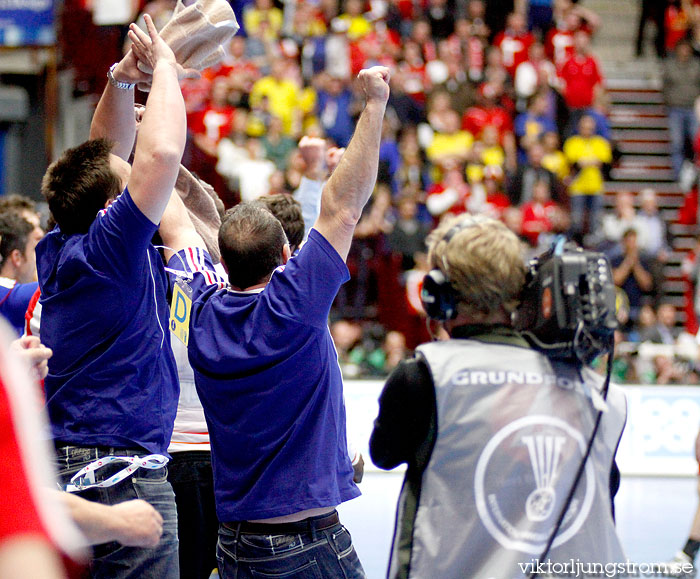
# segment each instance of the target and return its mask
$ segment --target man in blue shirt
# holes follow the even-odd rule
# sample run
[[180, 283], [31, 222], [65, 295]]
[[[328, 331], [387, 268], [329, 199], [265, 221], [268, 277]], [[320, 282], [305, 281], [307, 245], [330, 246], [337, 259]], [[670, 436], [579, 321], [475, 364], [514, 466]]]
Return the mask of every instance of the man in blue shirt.
[[43, 231], [22, 217], [18, 212], [9, 211], [0, 214], [0, 314], [4, 315], [18, 334], [22, 334], [27, 307], [37, 287], [36, 279], [37, 273], [36, 268], [35, 247], [43, 235]]
[[[186, 125], [184, 104], [178, 81], [179, 71], [172, 51], [159, 36], [149, 16], [145, 16], [148, 34], [132, 24], [129, 35], [134, 45], [127, 55], [109, 70], [109, 81], [92, 121], [91, 140], [64, 153], [48, 170], [41, 187], [58, 226], [37, 245], [37, 263], [42, 296], [42, 341], [54, 351], [45, 385], [48, 411], [58, 454], [59, 477], [66, 486], [76, 472], [89, 465], [92, 471], [74, 481], [68, 490], [79, 491], [81, 497], [109, 504], [133, 498], [144, 498], [159, 510], [164, 520], [164, 533], [156, 549], [105, 544], [95, 547], [91, 568], [91, 577], [126, 577], [179, 578], [174, 497], [163, 466], [173, 426], [179, 388], [167, 327], [166, 277], [159, 254], [150, 242], [172, 193], [185, 143]], [[127, 163], [135, 138], [133, 83], [151, 80], [151, 90], [141, 124], [132, 167]], [[138, 60], [152, 75], [138, 71]], [[130, 465], [113, 457], [126, 457]], [[101, 138], [109, 136], [114, 144]]]
[[[381, 66], [359, 72], [367, 102], [348, 148], [324, 188], [320, 214], [304, 245], [293, 259], [281, 223], [261, 205], [242, 203], [227, 214], [218, 233], [223, 262], [229, 273], [230, 289], [207, 286], [207, 274], [192, 274], [193, 303], [190, 320], [189, 355], [210, 432], [217, 513], [221, 523], [217, 553], [220, 575], [226, 579], [265, 575], [296, 576], [304, 572], [328, 578], [365, 576], [348, 532], [340, 523], [335, 506], [359, 495], [347, 449], [341, 373], [326, 321], [339, 286], [350, 278], [345, 264], [355, 228], [376, 181], [382, 122], [389, 93], [389, 71]], [[179, 256], [191, 266], [202, 249], [186, 250]], [[180, 267], [176, 256], [169, 261], [170, 267]]]

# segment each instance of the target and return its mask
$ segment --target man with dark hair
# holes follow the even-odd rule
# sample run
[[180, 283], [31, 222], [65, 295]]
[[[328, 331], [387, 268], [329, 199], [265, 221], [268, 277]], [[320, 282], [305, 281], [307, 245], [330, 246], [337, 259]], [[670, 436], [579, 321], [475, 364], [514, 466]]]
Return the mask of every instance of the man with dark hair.
[[[244, 202], [231, 209], [224, 218], [219, 233], [219, 245], [223, 264], [227, 267], [229, 282], [234, 288], [244, 289], [267, 282], [275, 268], [283, 263], [282, 256], [284, 251], [289, 253], [284, 261], [291, 256], [289, 245], [281, 223], [268, 209], [254, 203]], [[229, 264], [236, 264], [230, 270]]]
[[[513, 328], [512, 321], [527, 276], [519, 238], [498, 220], [466, 214], [443, 222], [428, 237], [430, 271], [424, 280], [422, 298], [427, 314], [439, 321], [449, 338], [419, 346], [413, 359], [401, 362], [389, 377], [379, 400], [379, 412], [370, 441], [371, 458], [379, 468], [391, 469], [405, 462], [408, 466], [400, 496], [389, 573], [390, 579], [428, 577], [459, 579], [466, 577], [518, 577], [553, 573], [546, 567], [548, 560], [560, 566], [576, 559], [584, 564], [622, 563], [625, 559], [615, 530], [609, 498], [614, 455], [625, 421], [624, 394], [611, 386], [606, 403], [601, 396], [603, 377], [571, 360], [549, 360]], [[595, 434], [589, 455], [586, 445]]]
[[[99, 211], [103, 209], [121, 193], [123, 188], [121, 177], [116, 171], [116, 160], [113, 168], [111, 154], [114, 144], [105, 139], [95, 139], [68, 150], [49, 168], [42, 181], [42, 192], [47, 202], [52, 215], [64, 234], [87, 233]], [[123, 167], [120, 163], [119, 168], [123, 171]]]
[[293, 255], [300, 246], [304, 237], [304, 222], [300, 203], [290, 195], [282, 193], [283, 194], [267, 195], [258, 198], [257, 202], [265, 206], [281, 223], [290, 246], [290, 250]]
[[33, 294], [37, 288], [37, 277], [35, 247], [43, 235], [43, 231], [26, 220], [18, 213], [14, 211], [0, 213], [0, 314], [4, 315], [18, 334], [22, 333], [25, 312]]
[[[226, 215], [220, 231], [221, 258], [229, 273], [231, 288], [224, 290], [206, 286], [207, 273], [192, 272], [193, 303], [190, 320], [189, 355], [210, 431], [217, 511], [220, 522], [218, 556], [220, 572], [224, 579], [253, 577], [262, 574], [298, 576], [302, 569], [321, 577], [365, 577], [348, 533], [339, 521], [335, 506], [359, 495], [347, 449], [342, 382], [336, 353], [327, 325], [330, 308], [340, 286], [349, 278], [346, 262], [355, 227], [376, 181], [382, 123], [389, 94], [389, 71], [382, 66], [360, 71], [359, 80], [367, 99], [350, 144], [323, 190], [320, 215], [301, 250], [293, 259], [281, 223], [261, 205], [242, 204]], [[178, 267], [178, 259], [170, 258], [169, 267]]]
[[[177, 375], [169, 338], [166, 278], [160, 256], [151, 243], [175, 184], [186, 135], [185, 106], [178, 82], [179, 70], [173, 53], [146, 15], [147, 33], [132, 24], [129, 33], [133, 48], [108, 73], [109, 80], [93, 118], [90, 141], [68, 151], [48, 168], [42, 188], [58, 226], [36, 247], [42, 309], [41, 339], [54, 352], [45, 382], [47, 405], [58, 456], [59, 478], [66, 489], [88, 499], [107, 504], [141, 497], [151, 503], [164, 519], [163, 534], [157, 548], [123, 547], [111, 542], [95, 548], [90, 569], [92, 577], [179, 577], [174, 496], [164, 469], [179, 394]], [[135, 139], [134, 82], [152, 83], [141, 125], [132, 167], [127, 163]], [[136, 62], [153, 73], [141, 73]], [[79, 474], [90, 464], [90, 473]]]

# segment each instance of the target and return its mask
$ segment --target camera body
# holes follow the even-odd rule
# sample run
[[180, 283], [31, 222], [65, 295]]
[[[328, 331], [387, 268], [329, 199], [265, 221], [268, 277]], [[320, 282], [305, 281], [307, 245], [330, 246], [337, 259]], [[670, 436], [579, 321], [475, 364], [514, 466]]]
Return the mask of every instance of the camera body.
[[601, 253], [583, 250], [572, 243], [561, 239], [547, 252], [531, 260], [519, 307], [514, 314], [514, 324], [534, 345], [552, 358], [575, 358], [588, 365], [600, 354], [610, 351], [618, 324], [615, 309], [615, 290], [609, 260]]

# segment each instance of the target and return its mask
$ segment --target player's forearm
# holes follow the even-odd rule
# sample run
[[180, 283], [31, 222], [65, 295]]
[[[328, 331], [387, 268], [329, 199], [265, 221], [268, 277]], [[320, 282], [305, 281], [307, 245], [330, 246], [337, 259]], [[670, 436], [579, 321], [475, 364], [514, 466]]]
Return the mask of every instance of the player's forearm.
[[139, 131], [139, 142], [142, 146], [141, 150], [153, 155], [157, 154], [166, 157], [166, 161], [170, 162], [170, 157], [175, 158], [175, 169], [178, 165], [184, 149], [186, 136], [186, 122], [184, 101], [180, 88], [176, 68], [174, 64], [161, 60], [156, 66], [153, 75], [153, 82], [147, 105]]
[[114, 526], [116, 522], [112, 516], [109, 506], [94, 502], [85, 500], [70, 493], [61, 491], [53, 491], [64, 504], [67, 508], [71, 518], [75, 523], [87, 539], [90, 544], [98, 544], [113, 540], [115, 535]]
[[[108, 83], [101, 97], [92, 120], [90, 130], [90, 139], [105, 138], [115, 142], [113, 152], [124, 160], [128, 160], [133, 148], [136, 129], [134, 107], [134, 89], [129, 90], [119, 89]], [[117, 70], [115, 70], [115, 78], [119, 79]]]
[[187, 210], [183, 202], [178, 193], [174, 191], [166, 208], [161, 219], [159, 230], [165, 249], [165, 253], [166, 261], [169, 261], [173, 254], [187, 247], [198, 247], [206, 249], [206, 246], [194, 226]]
[[322, 211], [329, 207], [343, 223], [355, 225], [359, 220], [363, 208], [372, 192], [377, 178], [379, 153], [382, 125], [386, 104], [370, 100], [362, 112], [352, 139], [336, 169], [331, 176], [324, 190], [324, 200], [329, 202], [322, 205]]

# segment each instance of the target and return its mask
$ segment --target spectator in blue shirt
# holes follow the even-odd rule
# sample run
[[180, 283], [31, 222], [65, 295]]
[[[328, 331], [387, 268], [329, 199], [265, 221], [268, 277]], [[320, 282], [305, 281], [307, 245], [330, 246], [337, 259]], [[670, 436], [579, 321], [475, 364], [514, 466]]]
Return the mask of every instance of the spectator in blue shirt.
[[[359, 79], [367, 102], [349, 146], [323, 189], [320, 214], [304, 245], [293, 259], [281, 223], [259, 205], [244, 203], [229, 211], [221, 226], [219, 241], [231, 288], [221, 290], [206, 283], [212, 272], [192, 273], [193, 304], [190, 325], [189, 351], [197, 389], [207, 417], [211, 443], [217, 513], [221, 523], [217, 556], [221, 577], [241, 579], [264, 575], [298, 576], [302, 569], [325, 578], [365, 576], [346, 529], [340, 524], [335, 506], [359, 495], [347, 449], [342, 380], [327, 322], [332, 302], [341, 284], [350, 278], [345, 264], [356, 225], [376, 181], [382, 122], [389, 94], [388, 69], [376, 67], [360, 72]], [[202, 252], [202, 246], [178, 256], [191, 266], [188, 256]], [[179, 257], [172, 257], [168, 266], [181, 268]]]
[[22, 334], [27, 307], [37, 287], [37, 279], [35, 247], [43, 235], [43, 231], [22, 217], [19, 213], [9, 211], [0, 214], [0, 314], [4, 315], [18, 334]]
[[515, 117], [514, 130], [518, 145], [518, 164], [526, 163], [527, 157], [527, 151], [533, 143], [540, 141], [545, 133], [550, 132], [557, 132], [557, 127], [554, 121], [547, 113], [549, 106], [548, 98], [547, 94], [543, 92], [533, 94], [529, 101], [527, 110]]
[[[164, 469], [180, 389], [167, 329], [166, 277], [160, 256], [150, 243], [173, 190], [186, 138], [185, 106], [178, 82], [180, 73], [173, 52], [159, 36], [149, 16], [145, 17], [148, 33], [131, 24], [129, 36], [134, 45], [127, 55], [110, 69], [109, 80], [97, 108], [91, 128], [91, 140], [65, 153], [48, 168], [41, 187], [57, 226], [37, 247], [37, 264], [42, 296], [42, 341], [54, 351], [45, 383], [47, 405], [57, 452], [60, 482], [84, 498], [109, 504], [135, 498], [145, 499], [159, 511], [164, 521], [163, 534], [157, 548], [123, 547], [111, 542], [95, 548], [90, 567], [91, 577], [140, 577], [179, 578], [174, 496]], [[127, 162], [133, 148], [135, 127], [133, 83], [151, 81], [151, 89], [141, 123], [132, 168]], [[69, 482], [88, 464], [92, 472]], [[153, 74], [144, 74], [137, 67], [137, 61]], [[125, 460], [132, 463], [129, 472], [123, 469]]]
[[324, 85], [318, 92], [318, 98], [317, 113], [325, 133], [340, 147], [345, 147], [352, 136], [353, 130], [352, 108], [353, 96], [344, 79], [329, 74]]

